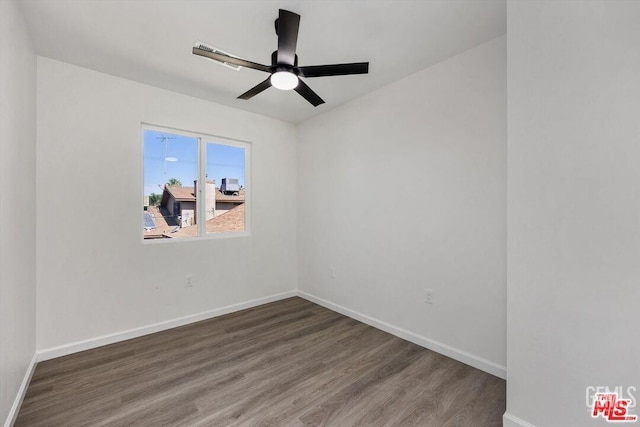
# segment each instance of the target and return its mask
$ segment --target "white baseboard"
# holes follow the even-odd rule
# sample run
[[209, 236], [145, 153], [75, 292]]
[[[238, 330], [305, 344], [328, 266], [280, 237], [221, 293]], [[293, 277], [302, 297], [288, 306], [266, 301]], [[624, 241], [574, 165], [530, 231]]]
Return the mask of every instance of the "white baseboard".
[[534, 425], [517, 417], [514, 416], [507, 412], [505, 412], [503, 416], [503, 427], [535, 427]]
[[495, 363], [437, 341], [430, 339], [382, 321], [347, 308], [305, 292], [298, 290], [298, 295], [303, 298], [327, 308], [357, 320], [401, 338], [476, 368], [506, 380], [506, 367]]
[[292, 297], [297, 296], [297, 290], [290, 291], [231, 305], [195, 314], [132, 329], [85, 340], [67, 344], [47, 349], [37, 351], [37, 361], [43, 361], [118, 342], [150, 334], [204, 320], [212, 318], [268, 303]]
[[37, 362], [37, 353], [34, 353], [31, 361], [25, 373], [24, 377], [14, 401], [14, 402], [9, 412], [6, 420], [4, 424], [5, 427], [10, 427], [14, 424], [20, 408], [26, 393], [28, 386], [34, 373]]

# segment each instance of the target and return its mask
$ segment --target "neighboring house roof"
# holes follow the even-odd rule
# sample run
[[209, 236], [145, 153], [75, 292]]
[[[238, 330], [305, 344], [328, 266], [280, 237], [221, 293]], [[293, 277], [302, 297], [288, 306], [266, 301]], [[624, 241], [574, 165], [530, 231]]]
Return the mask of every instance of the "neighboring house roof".
[[144, 234], [145, 238], [153, 238], [164, 237], [165, 235], [169, 235], [171, 230], [176, 228], [179, 224], [178, 221], [171, 217], [166, 209], [155, 206], [149, 206], [146, 211], [152, 216], [156, 225], [156, 229], [144, 230]]
[[177, 201], [195, 201], [196, 199], [194, 192], [194, 187], [168, 187], [168, 191], [172, 194]]
[[[206, 233], [231, 232], [240, 232], [245, 231], [245, 204], [243, 203], [218, 216], [206, 221]], [[176, 238], [185, 237], [197, 237], [197, 225], [192, 226], [186, 227], [180, 229], [174, 233], [167, 234], [168, 237]]]
[[[245, 231], [245, 204], [243, 203], [218, 216], [211, 219], [206, 222], [206, 229], [208, 233], [217, 232], [237, 232]], [[244, 195], [242, 195], [243, 199]]]
[[178, 202], [195, 201], [196, 199], [194, 192], [194, 187], [165, 186], [163, 192], [161, 203], [162, 207], [167, 205], [170, 194]]
[[216, 189], [216, 202], [233, 203], [239, 204], [245, 202], [245, 191], [241, 190], [238, 196], [226, 195], [225, 195], [218, 189]]
[[[161, 203], [162, 206], [166, 206], [170, 194], [177, 202], [196, 201], [194, 187], [173, 187], [165, 186]], [[245, 194], [244, 190], [241, 190], [239, 196], [225, 195], [218, 189], [216, 189], [216, 202], [241, 204], [245, 202]]]

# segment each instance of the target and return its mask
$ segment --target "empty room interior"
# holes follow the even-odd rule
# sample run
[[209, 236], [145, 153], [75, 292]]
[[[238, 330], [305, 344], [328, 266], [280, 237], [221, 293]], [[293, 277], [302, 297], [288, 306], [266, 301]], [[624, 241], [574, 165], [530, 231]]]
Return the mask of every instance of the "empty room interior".
[[451, 0], [397, 1], [0, 0], [0, 422], [6, 426], [502, 426], [512, 427], [640, 425], [640, 114], [640, 0]]

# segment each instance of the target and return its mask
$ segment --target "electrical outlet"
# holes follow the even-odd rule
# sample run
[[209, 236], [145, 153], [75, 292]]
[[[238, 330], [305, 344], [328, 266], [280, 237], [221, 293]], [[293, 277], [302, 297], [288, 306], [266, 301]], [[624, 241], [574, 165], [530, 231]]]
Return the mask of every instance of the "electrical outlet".
[[433, 290], [431, 289], [424, 289], [424, 302], [428, 304], [432, 304], [434, 303], [434, 299]]
[[333, 267], [329, 267], [329, 276], [331, 279], [335, 279], [335, 269]]
[[192, 275], [187, 275], [185, 281], [186, 288], [187, 287], [193, 287], [193, 279]]

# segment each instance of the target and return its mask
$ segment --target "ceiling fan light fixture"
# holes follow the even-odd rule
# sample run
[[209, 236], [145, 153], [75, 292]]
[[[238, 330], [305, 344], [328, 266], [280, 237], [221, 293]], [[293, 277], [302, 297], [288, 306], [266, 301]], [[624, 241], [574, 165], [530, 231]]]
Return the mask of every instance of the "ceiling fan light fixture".
[[291, 90], [297, 87], [299, 82], [298, 78], [294, 73], [287, 71], [277, 71], [271, 75], [270, 80], [272, 85], [276, 88], [282, 90]]

